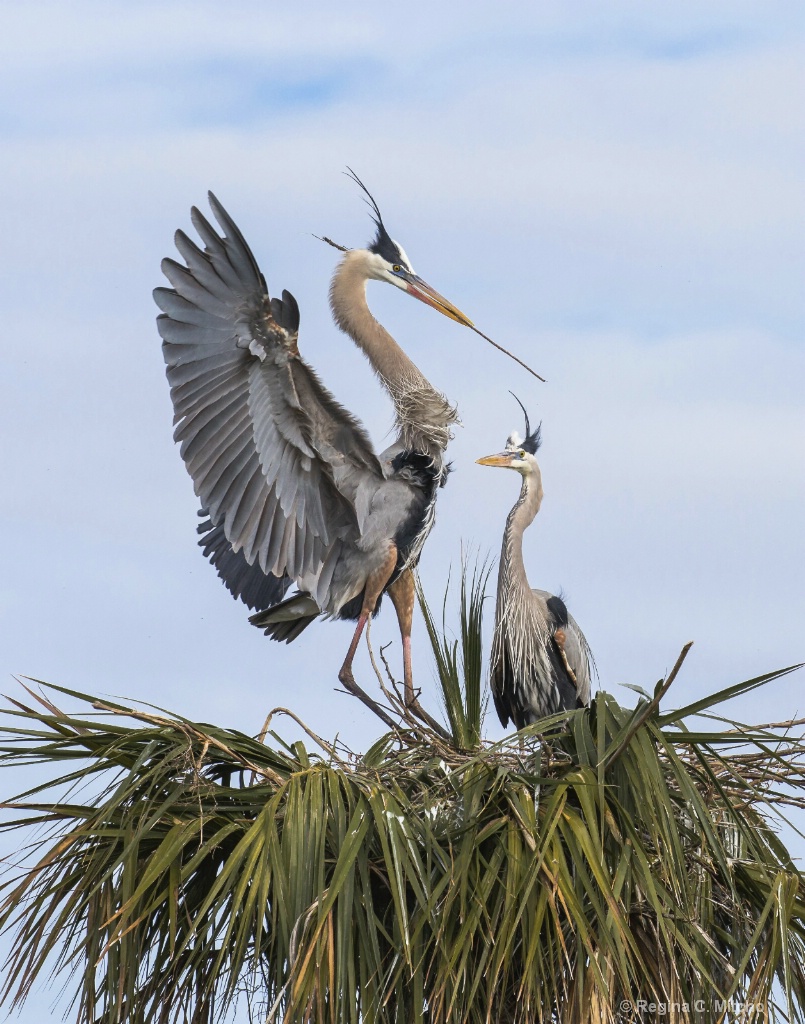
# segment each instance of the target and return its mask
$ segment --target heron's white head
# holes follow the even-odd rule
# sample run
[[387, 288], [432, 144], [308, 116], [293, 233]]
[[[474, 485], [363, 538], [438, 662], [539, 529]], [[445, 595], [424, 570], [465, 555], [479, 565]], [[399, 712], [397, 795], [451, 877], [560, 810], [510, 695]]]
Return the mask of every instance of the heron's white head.
[[529, 476], [538, 469], [537, 459], [518, 443], [513, 443], [513, 439], [519, 436], [515, 434], [509, 438], [504, 451], [478, 459], [477, 464], [481, 465], [513, 469], [520, 473], [523, 477]]
[[538, 464], [535, 455], [541, 443], [541, 423], [532, 433], [528, 416], [521, 402], [517, 399], [525, 415], [525, 435], [523, 439], [516, 430], [511, 433], [502, 452], [476, 460], [477, 464], [489, 466], [514, 469], [525, 477], [539, 471]]
[[[350, 249], [325, 236], [315, 236], [346, 254], [335, 274], [331, 286], [331, 304], [340, 272], [350, 270], [365, 282], [372, 279], [386, 282], [407, 292], [416, 298], [478, 334], [488, 342], [518, 363], [539, 380], [545, 380], [518, 357], [479, 330], [467, 316], [441, 295], [414, 272], [408, 257], [401, 245], [390, 237], [383, 223], [378, 206], [366, 187], [349, 167], [347, 173], [362, 190], [371, 209], [377, 231], [374, 239], [366, 249]], [[333, 311], [338, 323], [343, 326], [344, 310], [336, 309], [334, 304]]]
[[398, 250], [391, 260], [371, 247], [366, 251], [368, 275], [371, 279], [383, 281], [399, 288], [450, 318], [465, 326], [472, 327], [473, 323], [468, 317], [420, 277], [411, 269], [407, 256], [401, 246], [389, 238], [389, 242]]
[[367, 278], [382, 281], [397, 287], [465, 326], [474, 327], [472, 321], [462, 312], [416, 274], [409, 258], [402, 246], [389, 235], [375, 200], [354, 172], [350, 170], [350, 175], [363, 191], [371, 210], [376, 229], [375, 237], [365, 250], [356, 250], [362, 257]]

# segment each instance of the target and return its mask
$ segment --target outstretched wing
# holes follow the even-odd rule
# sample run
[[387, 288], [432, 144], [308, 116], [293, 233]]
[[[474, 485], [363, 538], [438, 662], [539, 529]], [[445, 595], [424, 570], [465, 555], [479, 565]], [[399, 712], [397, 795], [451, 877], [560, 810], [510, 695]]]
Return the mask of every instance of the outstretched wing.
[[214, 527], [220, 526], [229, 545], [251, 565], [257, 563], [264, 573], [297, 578], [320, 567], [335, 544], [360, 532], [356, 502], [362, 484], [383, 479], [381, 468], [362, 426], [338, 404], [299, 355], [297, 345], [299, 314], [295, 299], [285, 290], [281, 299], [270, 299], [262, 273], [236, 225], [210, 192], [209, 201], [222, 235], [193, 207], [192, 221], [206, 249], [202, 250], [180, 230], [174, 240], [186, 266], [166, 258], [161, 267], [173, 288], [156, 288], [154, 298], [163, 313], [158, 318], [177, 426], [174, 434], [198, 495]]
[[226, 538], [222, 525], [214, 526], [205, 511], [201, 510], [198, 514], [203, 520], [196, 529], [200, 536], [199, 545], [232, 595], [257, 612], [264, 611], [278, 603], [283, 599], [292, 582], [289, 576], [279, 577], [264, 573], [257, 564], [251, 565], [245, 559], [242, 550], [235, 552]]

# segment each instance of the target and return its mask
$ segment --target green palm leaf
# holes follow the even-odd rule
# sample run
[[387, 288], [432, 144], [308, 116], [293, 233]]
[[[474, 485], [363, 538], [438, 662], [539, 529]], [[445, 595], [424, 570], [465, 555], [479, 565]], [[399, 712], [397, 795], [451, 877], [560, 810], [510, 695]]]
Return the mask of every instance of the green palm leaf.
[[[716, 715], [725, 697], [761, 683], [753, 679], [678, 712], [659, 712], [663, 686], [630, 710], [601, 690], [587, 709], [553, 717], [493, 745], [482, 741], [481, 613], [486, 570], [464, 573], [458, 638], [447, 640], [424, 605], [453, 742], [427, 730], [401, 729], [383, 737], [363, 756], [342, 757], [328, 744], [265, 742], [244, 734], [51, 686], [11, 703], [0, 727], [0, 764], [15, 769], [34, 763], [48, 766], [51, 777], [6, 803], [5, 828], [30, 835], [30, 863], [5, 875], [0, 925], [15, 935], [1, 987], [7, 1005], [20, 1005], [37, 980], [59, 971], [74, 979], [79, 1020], [96, 1024], [204, 1024], [227, 1014], [244, 993], [256, 1020], [359, 1022], [616, 1022], [640, 1019], [638, 1000], [676, 1006], [668, 1020], [723, 1020], [723, 1001], [754, 1007], [752, 1017], [802, 1021], [805, 1002], [805, 882], [776, 829], [805, 806], [805, 748], [800, 725], [744, 727]], [[691, 711], [707, 713], [706, 728], [686, 720]]]
[[487, 702], [483, 696], [483, 613], [485, 593], [491, 569], [485, 562], [472, 568], [471, 576], [466, 559], [462, 563], [460, 591], [459, 626], [460, 641], [450, 636], [446, 624], [449, 583], [445, 593], [442, 609], [442, 628], [438, 626], [417, 578], [417, 596], [434, 656], [438, 681], [453, 743], [460, 748], [470, 750], [479, 747]]

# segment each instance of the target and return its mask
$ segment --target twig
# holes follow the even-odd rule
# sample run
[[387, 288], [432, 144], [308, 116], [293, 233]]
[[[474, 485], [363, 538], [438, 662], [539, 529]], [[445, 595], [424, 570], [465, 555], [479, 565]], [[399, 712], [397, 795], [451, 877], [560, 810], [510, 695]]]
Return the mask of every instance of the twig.
[[[754, 732], [778, 729], [788, 730], [801, 725], [805, 725], [805, 718], [799, 718], [773, 723], [764, 723], [751, 727]], [[736, 732], [741, 732], [739, 728]]]
[[371, 641], [371, 620], [368, 619], [366, 629], [366, 644], [372, 666], [378, 680], [379, 686], [395, 712], [403, 717], [407, 717], [405, 705], [397, 690], [397, 685], [394, 680], [387, 661], [384, 655], [384, 647], [380, 646], [380, 656], [386, 669], [388, 677], [396, 692], [390, 692], [383, 681], [382, 674], [376, 661]]
[[545, 378], [541, 376], [534, 371], [523, 361], [508, 350], [491, 339], [472, 324], [468, 324], [472, 330], [502, 352], [507, 355], [524, 368], [540, 381], [545, 382]]
[[376, 674], [381, 690], [394, 707], [394, 711], [402, 717], [408, 727], [424, 738], [423, 729], [423, 723], [441, 735], [449, 739], [448, 735], [425, 714], [417, 702], [415, 707], [409, 707], [399, 692], [399, 685], [395, 680], [389, 664], [384, 654], [385, 646], [380, 647], [380, 657], [384, 666], [389, 680], [394, 689], [393, 695], [383, 683], [382, 675], [376, 662], [370, 639], [370, 628], [367, 622], [366, 640], [371, 662]]
[[632, 738], [644, 723], [659, 707], [660, 702], [674, 681], [690, 649], [693, 645], [692, 640], [683, 647], [675, 664], [664, 683], [657, 689], [653, 698], [636, 715], [631, 725], [628, 729], [624, 737], [614, 750], [607, 754], [604, 760], [604, 769], [609, 768], [628, 746]]
[[390, 680], [394, 686], [398, 699], [406, 710], [406, 720], [413, 721], [414, 715], [440, 737], [452, 744], [452, 736], [422, 708], [416, 696], [413, 703], [409, 706], [399, 695], [399, 684], [394, 680], [392, 672], [384, 653], [385, 648], [381, 647], [380, 654]]
[[342, 763], [333, 746], [319, 736], [311, 729], [307, 726], [303, 720], [290, 710], [281, 706], [277, 706], [268, 715], [265, 721], [262, 729], [258, 737], [259, 742], [264, 743], [273, 716], [278, 713], [283, 714], [295, 721], [297, 725], [305, 731], [309, 737], [336, 760]]
[[388, 660], [385, 655], [385, 650], [393, 645], [391, 641], [379, 648], [380, 656], [382, 661], [388, 678], [394, 690], [396, 698], [403, 707], [405, 707], [404, 697], [401, 691], [401, 685], [399, 681], [395, 680]]
[[352, 251], [347, 247], [343, 246], [335, 242], [326, 236], [320, 236], [313, 234], [313, 238], [314, 237], [343, 252], [347, 252]]
[[370, 637], [371, 626], [367, 622], [366, 640], [371, 662], [376, 674], [381, 690], [393, 706], [395, 713], [399, 714], [410, 728], [421, 733], [422, 723], [442, 738], [450, 741], [451, 737], [421, 706], [416, 698], [413, 704], [409, 706], [399, 692], [399, 686], [394, 677], [384, 653], [386, 647], [380, 646], [380, 657], [384, 666], [389, 680], [395, 691], [393, 695], [385, 685], [375, 659]]

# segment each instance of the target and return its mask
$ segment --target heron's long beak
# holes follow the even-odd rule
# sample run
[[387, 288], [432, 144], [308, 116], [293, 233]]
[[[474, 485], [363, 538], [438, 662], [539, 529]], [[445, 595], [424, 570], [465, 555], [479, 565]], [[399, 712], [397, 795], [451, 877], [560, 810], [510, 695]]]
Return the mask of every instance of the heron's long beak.
[[476, 463], [480, 465], [509, 468], [510, 467], [514, 457], [511, 453], [502, 453], [491, 455], [476, 460]]
[[412, 295], [452, 319], [474, 331], [496, 348], [506, 354], [543, 383], [545, 379], [534, 371], [521, 359], [480, 331], [468, 317], [415, 274], [406, 272], [403, 276], [405, 281], [405, 289]]
[[417, 275], [412, 274], [407, 276], [406, 290], [412, 295], [452, 319], [467, 327], [474, 327], [473, 322], [463, 313]]

